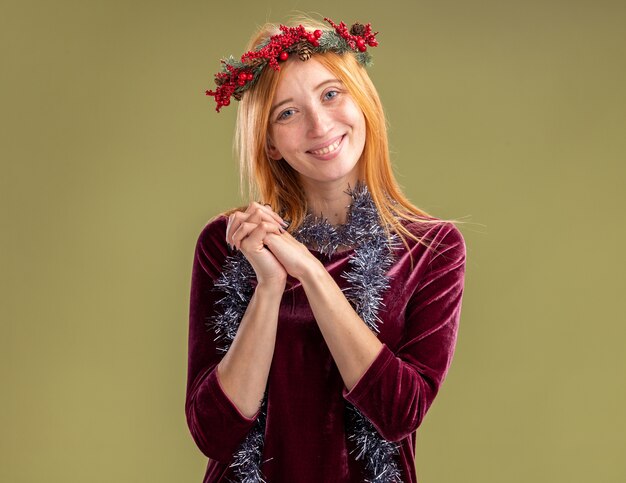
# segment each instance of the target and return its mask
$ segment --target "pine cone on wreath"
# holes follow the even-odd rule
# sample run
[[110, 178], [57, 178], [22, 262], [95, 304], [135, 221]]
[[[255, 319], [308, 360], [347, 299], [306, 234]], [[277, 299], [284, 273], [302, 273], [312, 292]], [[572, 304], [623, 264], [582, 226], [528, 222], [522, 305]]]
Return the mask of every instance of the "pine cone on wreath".
[[365, 26], [359, 23], [355, 23], [351, 26], [350, 30], [350, 34], [352, 35], [359, 36], [363, 36], [365, 32]]
[[313, 52], [313, 51], [310, 44], [306, 41], [302, 41], [297, 44], [296, 45], [296, 51], [298, 54], [299, 58], [303, 61], [304, 61], [308, 60], [311, 56]]
[[251, 69], [255, 69], [261, 65], [266, 63], [267, 61], [266, 59], [260, 58], [255, 58], [247, 60], [246, 65], [247, 67]]

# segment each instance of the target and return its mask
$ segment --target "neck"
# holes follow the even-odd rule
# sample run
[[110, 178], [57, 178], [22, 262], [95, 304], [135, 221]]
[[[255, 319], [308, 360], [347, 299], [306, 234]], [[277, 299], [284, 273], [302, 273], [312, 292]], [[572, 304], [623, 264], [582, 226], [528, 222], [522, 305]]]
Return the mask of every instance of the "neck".
[[321, 253], [330, 256], [337, 252], [342, 252], [350, 248], [358, 247], [364, 240], [381, 235], [382, 228], [376, 206], [365, 183], [361, 181], [346, 189], [351, 198], [346, 218], [346, 224], [333, 225], [326, 216], [317, 216], [313, 213], [309, 213], [304, 219], [302, 225], [296, 230], [292, 232], [294, 238], [312, 250], [316, 250]]
[[357, 182], [357, 178], [350, 181], [342, 180], [325, 184], [305, 185], [305, 190], [308, 206], [308, 212], [320, 218], [326, 218], [331, 225], [344, 225], [347, 221], [347, 217], [352, 200], [352, 196], [347, 193], [348, 189], [354, 189]]

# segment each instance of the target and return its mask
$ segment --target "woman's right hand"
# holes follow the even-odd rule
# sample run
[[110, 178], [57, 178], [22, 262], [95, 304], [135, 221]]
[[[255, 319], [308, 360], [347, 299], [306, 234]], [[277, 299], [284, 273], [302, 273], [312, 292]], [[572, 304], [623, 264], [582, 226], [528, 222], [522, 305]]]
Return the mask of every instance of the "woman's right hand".
[[269, 232], [281, 235], [283, 219], [269, 207], [253, 201], [248, 207], [245, 212], [237, 211], [230, 215], [226, 232], [226, 242], [242, 251], [244, 255], [255, 271], [258, 283], [286, 283], [288, 273], [276, 258], [269, 249], [264, 246], [263, 240]]

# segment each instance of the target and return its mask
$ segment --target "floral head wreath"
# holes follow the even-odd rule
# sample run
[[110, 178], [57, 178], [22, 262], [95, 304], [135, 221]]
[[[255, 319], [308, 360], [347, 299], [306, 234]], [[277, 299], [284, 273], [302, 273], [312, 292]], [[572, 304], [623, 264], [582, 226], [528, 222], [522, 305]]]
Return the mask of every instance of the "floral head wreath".
[[365, 67], [371, 65], [371, 57], [367, 51], [367, 46], [376, 47], [378, 43], [375, 37], [379, 32], [372, 33], [370, 24], [354, 23], [349, 30], [343, 21], [338, 25], [328, 18], [324, 18], [335, 30], [316, 30], [310, 33], [301, 25], [294, 27], [280, 26], [281, 33], [270, 37], [262, 42], [254, 49], [243, 54], [238, 61], [232, 55], [227, 59], [222, 59], [222, 71], [215, 75], [216, 91], [207, 90], [205, 95], [214, 97], [217, 105], [216, 112], [220, 111], [221, 107], [229, 105], [231, 96], [240, 101], [244, 92], [254, 86], [261, 73], [267, 65], [276, 71], [280, 70], [279, 61], [286, 61], [291, 53], [297, 53], [302, 62], [308, 60], [313, 53], [319, 53], [331, 51], [341, 54], [349, 51], [354, 53], [358, 62]]

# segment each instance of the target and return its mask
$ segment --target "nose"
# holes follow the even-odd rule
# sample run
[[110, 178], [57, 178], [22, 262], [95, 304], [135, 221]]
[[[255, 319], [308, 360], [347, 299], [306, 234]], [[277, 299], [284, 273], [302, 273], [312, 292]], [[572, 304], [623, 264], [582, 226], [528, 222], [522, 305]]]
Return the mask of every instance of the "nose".
[[309, 109], [308, 119], [309, 127], [308, 131], [311, 138], [324, 137], [331, 129], [331, 123], [329, 117], [326, 112], [322, 109], [319, 108]]

